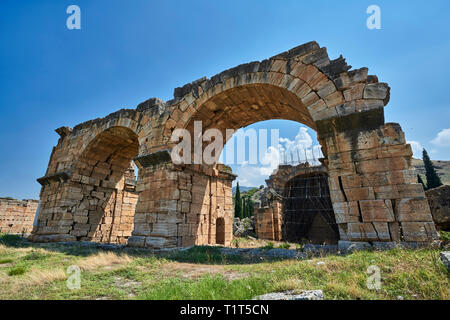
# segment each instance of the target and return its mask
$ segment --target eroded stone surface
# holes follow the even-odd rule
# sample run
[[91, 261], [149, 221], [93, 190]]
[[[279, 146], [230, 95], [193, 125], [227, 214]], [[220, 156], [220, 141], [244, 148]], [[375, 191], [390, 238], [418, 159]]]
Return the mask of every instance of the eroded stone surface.
[[294, 291], [290, 291], [278, 292], [270, 293], [258, 296], [253, 298], [253, 300], [325, 300], [322, 290], [308, 290], [310, 291], [305, 291], [300, 294], [296, 294]]
[[450, 185], [443, 185], [443, 186], [436, 188], [425, 191], [434, 221], [439, 229], [447, 231], [450, 231]]
[[19, 200], [7, 198], [0, 198], [0, 232], [12, 234], [22, 234], [26, 235], [30, 234], [33, 228], [33, 223], [38, 204], [38, 200]]

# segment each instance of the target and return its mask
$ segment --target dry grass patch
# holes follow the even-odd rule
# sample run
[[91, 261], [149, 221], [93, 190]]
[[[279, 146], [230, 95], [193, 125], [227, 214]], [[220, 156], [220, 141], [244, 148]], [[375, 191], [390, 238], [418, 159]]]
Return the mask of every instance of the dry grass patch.
[[25, 275], [23, 279], [21, 279], [21, 283], [25, 285], [43, 285], [54, 281], [61, 280], [66, 280], [68, 276], [66, 274], [63, 269], [56, 269], [50, 270], [52, 269], [45, 270], [37, 269], [33, 269]]
[[189, 279], [198, 279], [206, 275], [214, 275], [221, 274], [226, 279], [231, 281], [237, 279], [245, 278], [251, 276], [247, 273], [243, 273], [231, 270], [227, 270], [223, 265], [197, 264], [187, 263], [180, 263], [173, 262], [167, 263], [164, 267], [164, 274], [171, 276], [178, 273], [181, 277]]
[[122, 266], [129, 263], [134, 260], [129, 256], [125, 254], [117, 254], [113, 252], [100, 252], [100, 253], [88, 257], [77, 262], [77, 266], [78, 266], [83, 270], [94, 270], [100, 268], [108, 268], [106, 267], [113, 268]]

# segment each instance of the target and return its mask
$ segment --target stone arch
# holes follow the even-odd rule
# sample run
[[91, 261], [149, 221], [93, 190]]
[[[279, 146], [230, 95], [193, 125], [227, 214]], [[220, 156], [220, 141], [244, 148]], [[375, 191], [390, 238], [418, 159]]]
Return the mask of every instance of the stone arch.
[[[41, 193], [42, 208], [34, 234], [36, 239], [57, 241], [71, 239], [63, 236], [73, 229], [59, 220], [59, 215], [65, 213], [72, 200], [69, 196], [72, 171], [82, 150], [101, 132], [109, 127], [118, 126], [126, 127], [137, 134], [139, 149], [136, 161], [140, 168], [138, 191], [141, 195], [136, 210], [133, 234], [127, 245], [145, 247], [182, 247], [213, 242], [213, 226], [217, 217], [232, 218], [231, 181], [236, 177], [223, 165], [209, 167], [204, 165], [190, 166], [176, 165], [171, 162], [170, 153], [175, 144], [170, 141], [173, 129], [190, 127], [194, 120], [204, 120], [206, 128], [238, 128], [257, 121], [277, 118], [297, 121], [315, 129], [324, 155], [323, 163], [328, 172], [331, 197], [341, 240], [364, 241], [431, 241], [437, 235], [421, 184], [415, 183], [416, 176], [411, 163], [412, 153], [399, 124], [385, 123], [383, 109], [389, 101], [390, 89], [387, 84], [378, 82], [378, 77], [368, 74], [368, 68], [352, 70], [342, 56], [334, 60], [329, 59], [326, 48], [321, 47], [315, 42], [310, 42], [264, 60], [248, 63], [225, 71], [209, 79], [203, 78], [176, 89], [172, 100], [165, 102], [155, 98], [145, 101], [132, 110], [123, 109], [104, 118], [86, 122], [72, 129], [64, 127], [57, 130], [61, 137], [52, 153], [46, 175], [38, 180], [43, 186]], [[232, 230], [227, 230], [226, 242], [231, 241]]]
[[256, 116], [256, 121], [267, 120], [260, 115], [261, 107], [269, 102], [276, 108], [269, 117], [280, 118], [297, 121], [317, 130], [317, 121], [344, 116], [385, 106], [389, 100], [389, 87], [384, 83], [378, 83], [377, 76], [368, 76], [368, 68], [348, 71], [351, 67], [346, 64], [345, 59], [341, 57], [335, 60], [329, 60], [326, 48], [320, 48], [316, 42], [310, 42], [263, 61], [247, 63], [225, 71], [209, 79], [204, 78], [176, 89], [174, 95], [177, 102], [166, 123], [165, 137], [169, 137], [173, 128], [185, 128], [195, 118], [207, 118], [217, 125], [224, 114], [228, 112], [226, 119], [221, 121], [229, 121], [229, 127], [241, 127], [252, 123], [240, 118], [237, 125], [229, 112], [238, 111], [251, 117]]
[[332, 201], [342, 240], [371, 241], [422, 241], [434, 238], [436, 233], [429, 214], [424, 215], [408, 212], [408, 218], [400, 218], [402, 209], [397, 205], [403, 199], [416, 198], [425, 201], [423, 190], [415, 181], [414, 170], [411, 165], [411, 148], [406, 143], [399, 124], [384, 123], [384, 107], [389, 101], [391, 88], [385, 83], [379, 83], [377, 76], [369, 75], [367, 68], [352, 70], [343, 57], [333, 60], [329, 59], [326, 48], [322, 48], [315, 42], [310, 42], [263, 61], [245, 64], [225, 71], [209, 79], [203, 78], [175, 90], [175, 103], [166, 122], [164, 136], [167, 140], [175, 128], [187, 128], [191, 130], [193, 121], [200, 120], [205, 122], [204, 128], [213, 127], [221, 129], [242, 127], [257, 121], [278, 118], [298, 121], [316, 130], [325, 157], [324, 164], [328, 172]]
[[[79, 146], [73, 153], [66, 170], [39, 179], [43, 187], [41, 191], [41, 200], [45, 200], [42, 212], [38, 214], [38, 224], [31, 239], [37, 241], [93, 241], [107, 243], [125, 244], [133, 229], [134, 214], [138, 196], [136, 189], [136, 181], [132, 159], [138, 155], [139, 149], [139, 141], [135, 126], [131, 125], [130, 119], [113, 119], [97, 126], [89, 124], [90, 131], [84, 132], [85, 123], [62, 135], [62, 140], [67, 137], [78, 138]], [[65, 141], [60, 141], [61, 147]]]
[[76, 236], [78, 240], [125, 244], [133, 229], [134, 212], [138, 197], [132, 159], [138, 155], [138, 148], [139, 144], [137, 136], [134, 131], [126, 127], [118, 126], [111, 126], [101, 132], [93, 139], [89, 143], [83, 151], [75, 164], [72, 181], [78, 181], [82, 195], [79, 204], [72, 206], [71, 211], [74, 221], [73, 228], [69, 234]]

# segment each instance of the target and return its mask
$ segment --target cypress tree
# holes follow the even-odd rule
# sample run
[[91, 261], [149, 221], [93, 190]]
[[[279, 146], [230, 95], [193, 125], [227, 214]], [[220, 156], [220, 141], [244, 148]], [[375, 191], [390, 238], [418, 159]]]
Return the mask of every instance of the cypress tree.
[[426, 150], [424, 148], [423, 151], [423, 160], [425, 168], [426, 174], [427, 184], [426, 189], [430, 189], [438, 187], [442, 185], [442, 183], [438, 175], [437, 174], [435, 169]]
[[239, 182], [237, 184], [235, 198], [235, 217], [243, 218], [242, 217], [242, 202], [240, 193]]
[[254, 203], [250, 198], [249, 204], [248, 217], [249, 217], [253, 216], [254, 212]]
[[247, 216], [247, 203], [245, 195], [242, 199], [242, 205], [243, 209], [242, 218], [248, 217]]

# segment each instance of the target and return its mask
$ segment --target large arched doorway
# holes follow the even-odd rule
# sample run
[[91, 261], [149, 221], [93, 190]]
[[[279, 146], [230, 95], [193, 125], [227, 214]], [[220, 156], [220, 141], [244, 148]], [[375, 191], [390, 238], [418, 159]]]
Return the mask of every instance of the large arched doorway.
[[72, 191], [78, 192], [78, 203], [71, 207], [71, 212], [73, 219], [73, 228], [69, 233], [81, 241], [91, 241], [107, 243], [125, 244], [133, 229], [133, 223], [136, 204], [138, 199], [136, 188], [135, 166], [132, 160], [138, 153], [138, 142], [136, 134], [128, 128], [122, 127], [111, 127], [97, 135], [84, 150], [75, 166], [73, 177], [77, 182], [72, 182]]

